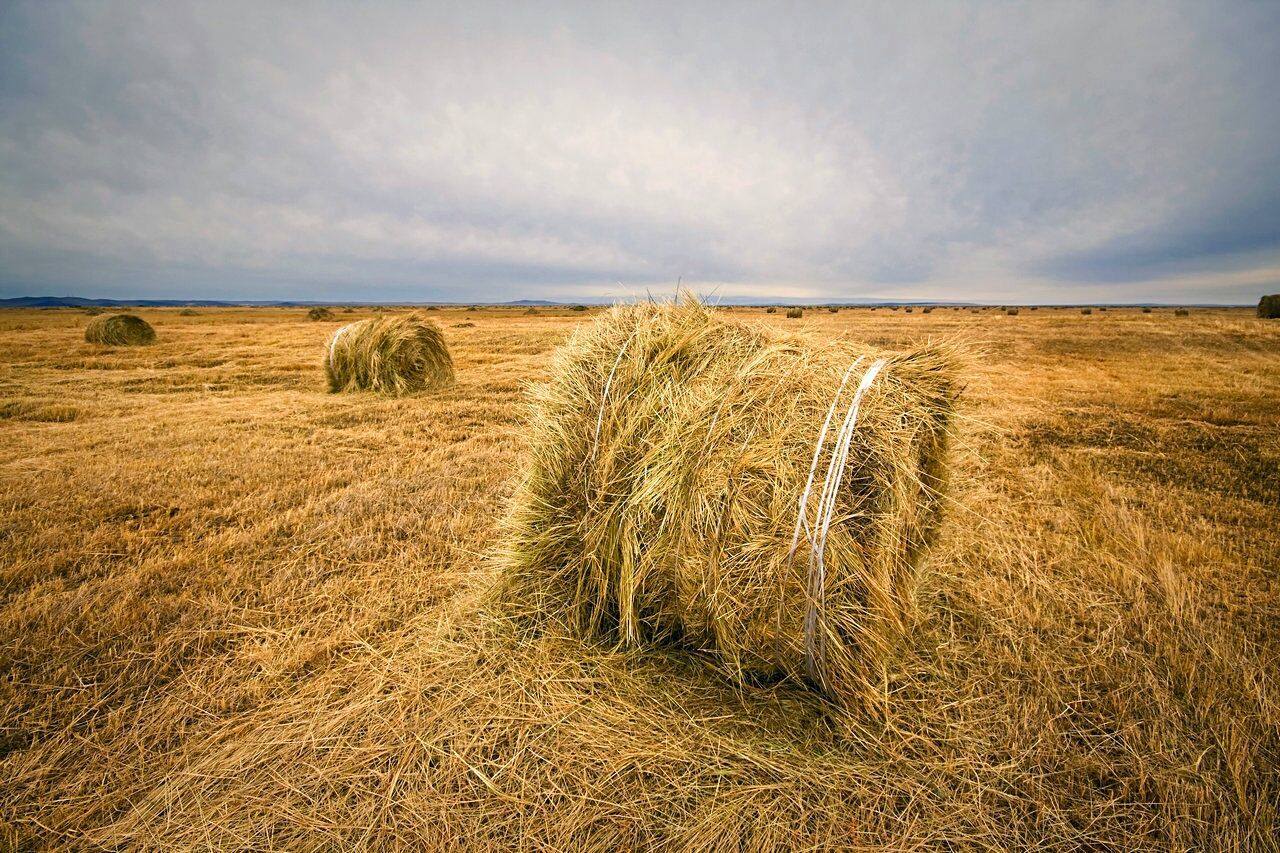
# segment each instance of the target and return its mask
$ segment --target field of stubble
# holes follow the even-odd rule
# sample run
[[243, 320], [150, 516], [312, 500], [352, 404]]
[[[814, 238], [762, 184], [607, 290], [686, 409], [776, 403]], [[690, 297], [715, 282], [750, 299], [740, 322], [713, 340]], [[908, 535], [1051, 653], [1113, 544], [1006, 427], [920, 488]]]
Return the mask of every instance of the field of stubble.
[[563, 310], [449, 309], [429, 313], [445, 328], [458, 372], [455, 388], [402, 398], [327, 394], [320, 362], [327, 335], [368, 310], [311, 323], [302, 309], [140, 310], [159, 335], [153, 347], [107, 349], [83, 343], [83, 311], [0, 311], [0, 848], [301, 850], [414, 848], [633, 849], [1277, 849], [1280, 808], [1280, 324], [1235, 311], [1021, 310], [1019, 315], [970, 310], [806, 312], [802, 321], [737, 308], [752, 320], [901, 347], [939, 336], [975, 345], [958, 434], [954, 502], [925, 570], [912, 629], [885, 687], [885, 719], [840, 734], [801, 689], [781, 684], [736, 690], [688, 653], [623, 652], [562, 638], [520, 636], [482, 613], [496, 531], [522, 461], [522, 387], [543, 377], [551, 349], [590, 315]]

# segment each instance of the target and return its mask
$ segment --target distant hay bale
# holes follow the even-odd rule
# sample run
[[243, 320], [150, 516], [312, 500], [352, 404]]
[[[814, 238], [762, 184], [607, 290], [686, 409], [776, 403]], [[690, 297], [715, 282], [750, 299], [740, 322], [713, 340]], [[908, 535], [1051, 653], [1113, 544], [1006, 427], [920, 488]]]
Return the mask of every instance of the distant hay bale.
[[914, 309], [911, 307], [907, 307], [904, 309], [905, 313], [913, 313]]
[[536, 316], [541, 313], [536, 307], [530, 307], [523, 313], [527, 316]]
[[184, 308], [178, 312], [180, 316], [198, 316], [198, 312], [190, 308]]
[[1260, 300], [1257, 309], [1257, 317], [1265, 319], [1280, 319], [1280, 294], [1275, 294], [1271, 295], [1264, 295]]
[[468, 312], [474, 312], [478, 310], [477, 306], [473, 305], [469, 305], [465, 310]]
[[1006, 311], [1006, 315], [1011, 316], [1016, 316], [1020, 313], [1018, 308], [1008, 308]]
[[1082, 308], [1080, 312], [1083, 315], [1092, 315], [1092, 308]]
[[330, 392], [366, 390], [397, 395], [450, 384], [454, 381], [453, 362], [439, 326], [416, 314], [394, 317], [377, 317], [349, 324], [338, 329], [330, 339], [325, 364]]
[[309, 319], [316, 321], [333, 320], [334, 314], [330, 309], [323, 307], [314, 307], [309, 310], [308, 315]]
[[828, 311], [833, 314], [839, 312], [839, 307], [833, 306], [829, 307], [828, 306]]
[[922, 309], [922, 313], [927, 314], [932, 313], [933, 309], [932, 307], [925, 307], [923, 308]]
[[476, 324], [472, 322], [461, 322], [452, 325], [452, 328], [462, 329], [467, 328], [474, 328]]
[[579, 304], [575, 304], [570, 307], [570, 310], [577, 312], [584, 312], [587, 310], [587, 306]]
[[103, 308], [96, 306], [89, 306], [84, 309], [84, 313], [89, 316], [98, 316], [104, 313]]
[[1148, 314], [1152, 313], [1152, 309], [1149, 307], [1143, 307], [1141, 310], [1143, 314]]
[[355, 309], [349, 306], [343, 309], [342, 313], [346, 314], [350, 314], [355, 313]]
[[792, 307], [787, 309], [785, 317], [789, 319], [798, 319], [803, 317], [803, 309], [799, 307]]
[[769, 306], [764, 310], [769, 314], [773, 314], [777, 312], [776, 306]]
[[845, 708], [860, 705], [882, 690], [885, 662], [911, 611], [918, 569], [940, 519], [949, 427], [957, 393], [952, 356], [937, 348], [897, 355], [844, 344], [821, 347], [808, 338], [750, 325], [691, 301], [683, 305], [619, 305], [580, 331], [554, 355], [549, 380], [533, 388], [534, 408], [527, 427], [528, 463], [506, 524], [498, 600], [534, 624], [629, 645], [669, 644], [710, 653], [730, 676], [742, 681], [783, 676], [809, 682]]
[[85, 329], [85, 340], [90, 343], [112, 346], [122, 346], [145, 345], [153, 343], [156, 337], [154, 329], [144, 320], [134, 315], [122, 314], [98, 316], [90, 320]]
[[1190, 313], [1188, 309], [1183, 308], [1179, 308], [1174, 311], [1174, 315], [1178, 317], [1182, 317], [1189, 316]]

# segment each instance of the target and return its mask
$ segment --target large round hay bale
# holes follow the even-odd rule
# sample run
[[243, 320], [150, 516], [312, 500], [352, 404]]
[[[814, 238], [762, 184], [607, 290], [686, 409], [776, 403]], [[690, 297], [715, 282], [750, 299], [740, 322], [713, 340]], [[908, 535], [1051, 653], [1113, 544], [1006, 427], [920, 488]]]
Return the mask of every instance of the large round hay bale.
[[144, 320], [134, 315], [122, 314], [95, 316], [85, 327], [85, 340], [90, 343], [112, 346], [121, 346], [144, 345], [153, 343], [156, 337], [154, 329]]
[[894, 355], [843, 344], [819, 346], [806, 337], [755, 327], [695, 304], [618, 306], [575, 335], [554, 357], [549, 381], [536, 387], [527, 436], [529, 461], [509, 514], [500, 600], [519, 613], [581, 635], [609, 638], [629, 646], [665, 642], [710, 652], [737, 679], [786, 676], [808, 681], [845, 706], [869, 702], [883, 683], [885, 661], [909, 614], [918, 567], [939, 521], [949, 426], [957, 392], [951, 358], [941, 349]]
[[381, 316], [349, 324], [338, 329], [330, 339], [326, 355], [326, 369], [330, 391], [368, 390], [397, 395], [450, 384], [454, 379], [453, 363], [442, 333], [437, 325], [415, 313], [404, 316]]
[[1257, 317], [1265, 319], [1280, 319], [1280, 294], [1271, 294], [1262, 296], [1257, 307]]

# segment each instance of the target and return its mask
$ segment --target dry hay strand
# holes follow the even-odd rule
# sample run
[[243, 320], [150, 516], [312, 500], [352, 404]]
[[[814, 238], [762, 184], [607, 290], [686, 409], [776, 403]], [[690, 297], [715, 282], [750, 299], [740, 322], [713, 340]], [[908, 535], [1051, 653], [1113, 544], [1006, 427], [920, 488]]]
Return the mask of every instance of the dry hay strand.
[[1257, 307], [1257, 317], [1265, 319], [1276, 319], [1280, 318], [1280, 294], [1271, 294], [1262, 296]]
[[349, 324], [338, 329], [330, 339], [326, 357], [326, 371], [330, 392], [365, 390], [398, 395], [451, 384], [454, 380], [453, 363], [442, 333], [437, 325], [415, 313], [398, 317], [380, 316]]
[[319, 321], [330, 320], [334, 318], [334, 314], [330, 309], [323, 307], [313, 307], [308, 312], [308, 319], [315, 321]]
[[85, 340], [90, 343], [112, 346], [124, 346], [145, 345], [153, 343], [156, 337], [154, 329], [144, 320], [134, 315], [122, 314], [115, 314], [106, 316], [97, 316], [90, 320], [85, 329]]
[[911, 610], [919, 566], [939, 522], [949, 426], [957, 394], [952, 354], [939, 347], [899, 355], [848, 345], [817, 346], [806, 338], [757, 328], [689, 301], [681, 305], [618, 306], [576, 335], [554, 357], [550, 380], [534, 389], [528, 464], [509, 517], [500, 600], [521, 615], [582, 637], [608, 638], [630, 648], [669, 643], [704, 652], [739, 683], [784, 677], [815, 685], [839, 706], [870, 708], [883, 691], [884, 667]]
[[803, 309], [798, 307], [787, 308], [786, 314], [786, 318], [791, 319], [798, 319], [803, 317]]

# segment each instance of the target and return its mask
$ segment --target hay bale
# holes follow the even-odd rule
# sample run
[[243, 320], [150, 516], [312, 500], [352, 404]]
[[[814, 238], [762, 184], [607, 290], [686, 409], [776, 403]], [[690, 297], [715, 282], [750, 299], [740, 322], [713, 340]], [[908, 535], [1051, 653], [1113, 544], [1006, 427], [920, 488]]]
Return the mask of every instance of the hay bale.
[[527, 316], [537, 316], [541, 313], [538, 309], [533, 307], [530, 307], [523, 313]]
[[789, 319], [798, 319], [803, 317], [803, 309], [799, 307], [792, 307], [787, 309], [785, 317]]
[[397, 395], [450, 384], [454, 381], [454, 371], [451, 357], [441, 331], [437, 325], [415, 313], [397, 317], [376, 317], [342, 326], [331, 336], [326, 356], [326, 370], [330, 392], [368, 390]]
[[1280, 319], [1280, 294], [1275, 294], [1271, 295], [1264, 295], [1260, 300], [1257, 309], [1257, 317], [1265, 319]]
[[1018, 308], [1008, 308], [1006, 311], [1006, 315], [1011, 316], [1016, 316], [1020, 313]]
[[766, 313], [770, 314], [774, 314], [777, 310], [776, 306], [770, 306], [765, 309]]
[[575, 304], [570, 307], [570, 310], [577, 312], [584, 312], [587, 310], [587, 306], [579, 304]]
[[198, 312], [190, 308], [184, 308], [178, 312], [180, 316], [198, 316]]
[[96, 306], [89, 306], [84, 309], [84, 313], [88, 316], [98, 316], [104, 313], [103, 308]]
[[882, 688], [885, 662], [910, 613], [918, 568], [939, 520], [949, 425], [957, 391], [951, 357], [937, 348], [901, 355], [842, 345], [819, 347], [810, 339], [749, 325], [691, 302], [680, 306], [641, 304], [616, 307], [574, 336], [554, 357], [549, 381], [534, 388], [527, 468], [507, 519], [499, 601], [552, 630], [617, 641], [625, 645], [672, 644], [707, 652], [736, 680], [785, 677], [808, 681], [845, 708], [862, 704]]
[[146, 321], [134, 315], [120, 314], [94, 317], [85, 327], [85, 340], [90, 343], [112, 346], [122, 346], [145, 345], [153, 343], [156, 337], [154, 330]]
[[833, 314], [839, 312], [839, 307], [831, 306], [832, 307], [828, 307], [828, 311]]
[[904, 309], [905, 313], [913, 313], [914, 309], [911, 307], [907, 307]]
[[1174, 311], [1174, 315], [1177, 317], [1182, 317], [1189, 316], [1190, 313], [1188, 309], [1183, 308], [1179, 308]]
[[1083, 315], [1092, 315], [1092, 308], [1082, 308], [1080, 312]]
[[1152, 313], [1152, 309], [1149, 307], [1143, 307], [1141, 310], [1143, 314], [1148, 314]]
[[922, 314], [927, 314], [932, 313], [933, 309], [932, 307], [926, 307], [922, 308]]
[[309, 319], [315, 321], [322, 321], [334, 319], [334, 314], [330, 309], [323, 307], [314, 307], [309, 310], [308, 315]]

